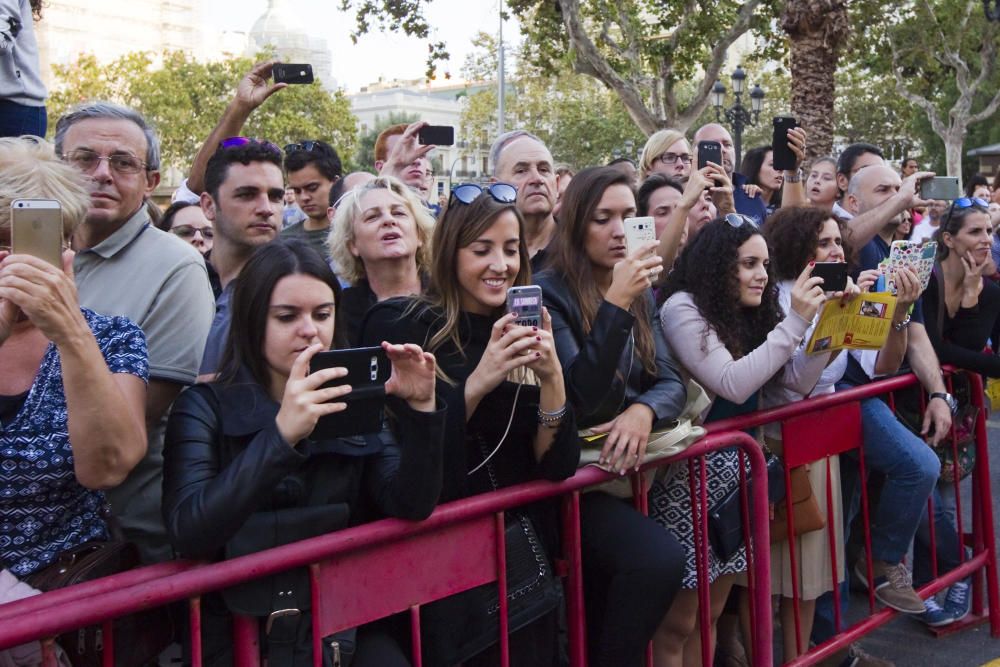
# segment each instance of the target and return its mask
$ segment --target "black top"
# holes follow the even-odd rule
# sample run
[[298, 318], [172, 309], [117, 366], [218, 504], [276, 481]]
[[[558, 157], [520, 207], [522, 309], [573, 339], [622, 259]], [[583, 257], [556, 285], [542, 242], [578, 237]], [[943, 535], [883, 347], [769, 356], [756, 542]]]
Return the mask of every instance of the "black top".
[[0, 395], [0, 429], [2, 429], [2, 425], [13, 421], [23, 406], [25, 402], [29, 392], [27, 391], [16, 395]]
[[990, 280], [983, 279], [983, 287], [977, 305], [971, 308], [959, 308], [954, 317], [949, 317], [940, 292], [940, 285], [937, 273], [941, 267], [936, 267], [935, 272], [921, 298], [927, 334], [942, 364], [949, 364], [984, 374], [990, 377], [1000, 377], [1000, 356], [983, 353], [1000, 311], [1000, 287]]
[[563, 367], [568, 400], [575, 407], [581, 428], [611, 421], [625, 408], [636, 402], [647, 405], [655, 415], [654, 428], [661, 428], [681, 414], [686, 402], [686, 388], [680, 376], [678, 367], [671, 355], [658, 317], [653, 306], [651, 290], [643, 295], [650, 313], [650, 324], [655, 345], [656, 376], [646, 372], [638, 355], [633, 335], [634, 315], [606, 301], [601, 302], [589, 333], [585, 333], [580, 309], [562, 278], [550, 270], [537, 275], [535, 282], [542, 287], [544, 302], [550, 313], [557, 351]]
[[344, 332], [348, 344], [353, 347], [359, 346], [360, 327], [368, 310], [377, 303], [377, 298], [366, 279], [361, 279], [355, 284], [343, 290], [338, 308], [338, 328]]
[[[474, 414], [466, 421], [464, 393], [465, 381], [478, 365], [489, 341], [494, 318], [463, 313], [459, 325], [461, 350], [448, 340], [433, 351], [440, 369], [454, 384], [438, 380], [438, 394], [449, 406], [445, 439], [443, 488], [441, 498], [443, 502], [539, 478], [561, 481], [575, 473], [579, 460], [580, 452], [572, 410], [563, 420], [554, 442], [541, 461], [536, 461], [532, 445], [538, 428], [537, 415], [539, 387], [521, 384], [516, 406], [513, 401], [519, 385], [505, 381], [481, 400]], [[424, 347], [443, 322], [440, 312], [420, 304], [410, 313], [414, 299], [398, 298], [381, 302], [370, 310], [361, 328], [361, 345], [374, 345], [386, 340], [392, 343], [414, 343]], [[510, 431], [490, 463], [472, 475], [466, 474], [481, 463], [500, 442], [509, 421]], [[515, 411], [511, 422], [512, 407]]]

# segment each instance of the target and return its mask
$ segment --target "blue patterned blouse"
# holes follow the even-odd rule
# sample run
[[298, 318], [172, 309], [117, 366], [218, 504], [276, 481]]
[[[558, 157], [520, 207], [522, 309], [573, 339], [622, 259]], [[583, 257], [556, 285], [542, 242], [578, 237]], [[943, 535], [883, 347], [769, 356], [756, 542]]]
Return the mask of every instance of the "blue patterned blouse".
[[[33, 573], [52, 563], [61, 552], [96, 539], [107, 539], [107, 529], [102, 516], [104, 497], [101, 492], [84, 488], [75, 480], [72, 450], [68, 435], [67, 408], [61, 376], [61, 361], [55, 345], [50, 343], [24, 404], [13, 420], [0, 428], [0, 564], [19, 577]], [[128, 373], [148, 381], [148, 360], [145, 336], [140, 328], [124, 317], [107, 317], [81, 308], [112, 373]], [[123, 406], [108, 406], [112, 411]]]

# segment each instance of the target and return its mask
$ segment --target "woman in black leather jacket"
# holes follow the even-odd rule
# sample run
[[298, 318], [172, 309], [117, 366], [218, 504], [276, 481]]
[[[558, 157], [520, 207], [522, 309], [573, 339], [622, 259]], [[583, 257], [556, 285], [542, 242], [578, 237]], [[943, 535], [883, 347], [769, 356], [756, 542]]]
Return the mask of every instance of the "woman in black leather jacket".
[[[627, 177], [613, 168], [591, 168], [577, 173], [566, 192], [548, 269], [537, 277], [552, 319], [557, 351], [563, 366], [568, 402], [576, 409], [579, 426], [604, 434], [601, 461], [622, 474], [639, 466], [651, 431], [666, 425], [682, 413], [686, 400], [686, 389], [669, 354], [652, 304], [651, 283], [663, 261], [655, 255], [656, 241], [646, 243], [630, 255], [626, 254], [623, 219], [635, 215], [635, 197]], [[581, 497], [581, 523], [591, 665], [640, 665], [645, 649], [680, 586], [684, 566], [682, 550], [676, 539], [627, 503], [597, 489]]]
[[[460, 185], [436, 228], [433, 243], [435, 250], [428, 289], [421, 299], [392, 299], [372, 307], [362, 328], [362, 339], [367, 345], [385, 340], [420, 345], [436, 354], [440, 371], [438, 391], [449, 405], [442, 501], [458, 499], [535, 479], [562, 480], [574, 474], [580, 454], [572, 408], [567, 406], [561, 367], [555, 353], [549, 319], [545, 313], [538, 327], [519, 326], [505, 308], [508, 287], [530, 283], [530, 269], [520, 216], [514, 205], [514, 187], [497, 183], [484, 193], [475, 185]], [[557, 662], [557, 619], [559, 595], [548, 556], [554, 555], [557, 516], [550, 502], [507, 512], [508, 596], [511, 600], [510, 665], [551, 667]], [[465, 667], [498, 665], [496, 612], [490, 612], [491, 622], [485, 622], [487, 604], [481, 590], [473, 590], [422, 608], [424, 664], [445, 667], [461, 662]], [[532, 545], [529, 557], [516, 544]]]
[[[331, 368], [308, 374], [310, 357], [333, 344], [338, 282], [324, 261], [303, 242], [278, 240], [258, 250], [244, 268], [233, 296], [232, 325], [219, 381], [189, 388], [174, 403], [166, 434], [163, 509], [171, 541], [180, 557], [220, 560], [323, 534], [385, 515], [421, 520], [433, 511], [440, 489], [444, 409], [437, 409], [434, 391], [435, 360], [416, 345], [383, 345], [392, 363], [392, 374], [385, 386], [391, 429], [360, 437], [315, 440], [309, 437], [320, 417], [346, 408], [338, 399], [350, 392], [348, 385], [322, 389], [323, 383], [346, 374], [346, 368]], [[301, 614], [272, 618], [270, 634], [260, 637], [272, 665], [311, 665], [308, 576], [300, 569], [204, 597], [203, 648], [207, 665], [231, 665], [230, 611], [265, 618], [278, 609], [297, 608]], [[355, 647], [353, 667], [409, 665], [397, 646], [376, 631], [363, 628], [357, 633], [337, 633], [342, 658]]]

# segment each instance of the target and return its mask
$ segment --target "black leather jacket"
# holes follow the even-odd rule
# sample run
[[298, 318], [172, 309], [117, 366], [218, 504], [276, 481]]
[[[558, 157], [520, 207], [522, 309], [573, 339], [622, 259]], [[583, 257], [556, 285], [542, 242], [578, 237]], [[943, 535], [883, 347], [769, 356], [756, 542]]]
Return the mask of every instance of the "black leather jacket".
[[635, 318], [632, 314], [606, 301], [601, 302], [589, 334], [584, 333], [582, 312], [563, 279], [552, 271], [542, 271], [534, 282], [542, 287], [544, 302], [552, 318], [552, 328], [558, 355], [563, 367], [567, 397], [577, 412], [577, 423], [582, 428], [607, 422], [615, 418], [623, 409], [636, 402], [647, 405], [657, 417], [653, 428], [661, 428], [681, 414], [686, 402], [686, 388], [668, 348], [650, 292], [643, 296], [648, 302], [652, 331], [655, 344], [657, 374], [653, 376], [645, 371], [630, 336]]
[[166, 433], [164, 456], [163, 512], [170, 539], [179, 556], [214, 559], [223, 558], [223, 548], [252, 515], [309, 506], [326, 505], [341, 519], [334, 522], [337, 529], [387, 515], [419, 520], [431, 514], [441, 489], [443, 432], [446, 412], [443, 407], [432, 413], [414, 412], [405, 402], [390, 396], [386, 405], [394, 427], [375, 435], [322, 441], [306, 440], [291, 448], [280, 435], [274, 421], [279, 407], [245, 371], [233, 384], [194, 385], [179, 396], [173, 406]]

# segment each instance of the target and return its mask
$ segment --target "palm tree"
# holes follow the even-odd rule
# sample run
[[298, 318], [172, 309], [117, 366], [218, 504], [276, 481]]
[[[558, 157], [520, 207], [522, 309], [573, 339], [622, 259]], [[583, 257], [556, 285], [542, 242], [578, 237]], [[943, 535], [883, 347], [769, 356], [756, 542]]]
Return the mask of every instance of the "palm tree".
[[846, 0], [787, 0], [781, 19], [782, 27], [789, 37], [791, 45], [792, 113], [808, 132], [807, 159], [831, 154], [833, 143], [833, 125], [835, 90], [834, 77], [840, 51], [848, 36], [849, 28]]

